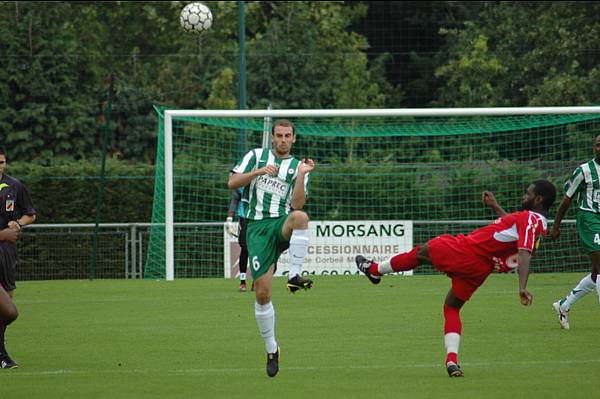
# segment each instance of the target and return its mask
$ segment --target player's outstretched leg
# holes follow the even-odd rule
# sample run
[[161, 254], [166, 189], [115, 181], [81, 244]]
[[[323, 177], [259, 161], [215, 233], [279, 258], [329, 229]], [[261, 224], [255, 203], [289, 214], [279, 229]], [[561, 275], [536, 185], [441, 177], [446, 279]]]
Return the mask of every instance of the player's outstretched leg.
[[302, 275], [297, 274], [292, 278], [288, 280], [287, 284], [287, 288], [289, 292], [294, 293], [299, 290], [302, 289], [306, 290], [311, 288], [313, 284], [313, 282], [311, 279], [300, 276]]
[[382, 281], [380, 276], [374, 276], [370, 271], [371, 266], [377, 264], [371, 260], [367, 260], [363, 255], [357, 255], [355, 259], [356, 264], [358, 269], [368, 278], [371, 283], [378, 284]]
[[277, 347], [277, 351], [274, 353], [268, 353], [267, 356], [266, 370], [269, 377], [274, 377], [278, 373], [279, 367], [279, 359], [280, 349], [281, 348]]
[[561, 327], [562, 328], [568, 330], [570, 327], [568, 320], [568, 316], [569, 310], [565, 310], [561, 305], [560, 301], [558, 301], [552, 304], [553, 308], [558, 316], [558, 320]]

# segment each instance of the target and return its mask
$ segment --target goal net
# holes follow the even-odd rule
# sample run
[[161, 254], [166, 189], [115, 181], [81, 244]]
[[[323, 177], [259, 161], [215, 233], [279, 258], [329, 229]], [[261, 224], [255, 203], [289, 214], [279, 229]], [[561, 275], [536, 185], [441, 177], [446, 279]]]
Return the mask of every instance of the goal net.
[[[144, 274], [148, 278], [217, 277], [236, 275], [234, 241], [229, 239], [223, 227], [231, 197], [227, 182], [230, 171], [247, 150], [262, 146], [265, 118], [292, 120], [298, 136], [291, 153], [298, 158], [312, 158], [317, 166], [310, 179], [309, 196], [306, 208], [311, 220], [311, 245], [304, 270], [317, 274], [355, 274], [352, 258], [359, 252], [378, 260], [442, 234], [466, 233], [493, 220], [496, 215], [482, 204], [481, 192], [491, 190], [506, 211], [519, 210], [521, 197], [530, 182], [541, 178], [551, 180], [557, 187], [557, 200], [549, 215], [551, 221], [563, 194], [564, 182], [578, 165], [593, 158], [592, 140], [600, 131], [600, 107], [555, 107], [550, 108], [430, 109], [396, 110], [331, 110], [200, 111], [160, 110], [153, 215]], [[571, 209], [563, 222], [561, 239], [556, 242], [545, 238], [532, 263], [532, 270], [539, 272], [588, 270], [588, 260], [580, 248], [573, 222], [575, 209]], [[432, 267], [420, 267], [415, 273], [435, 273]], [[284, 254], [279, 272], [286, 272]]]

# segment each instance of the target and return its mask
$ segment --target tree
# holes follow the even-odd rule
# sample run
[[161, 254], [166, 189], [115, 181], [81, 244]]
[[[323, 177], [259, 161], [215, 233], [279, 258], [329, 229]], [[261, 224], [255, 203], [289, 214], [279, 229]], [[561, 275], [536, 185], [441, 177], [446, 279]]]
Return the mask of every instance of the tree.
[[[381, 71], [371, 72], [376, 66], [369, 64], [364, 56], [367, 44], [363, 36], [350, 31], [351, 22], [366, 15], [366, 7], [362, 4], [347, 6], [340, 2], [260, 2], [260, 8], [252, 11], [260, 15], [251, 18], [264, 22], [264, 29], [255, 31], [249, 39], [248, 50], [248, 101], [251, 106], [265, 108], [270, 104], [275, 108], [333, 108], [340, 105], [340, 95], [348, 101], [367, 85], [372, 85], [368, 94], [374, 98], [381, 96], [377, 102], [383, 106], [389, 88]], [[364, 73], [360, 82], [355, 75]], [[348, 73], [354, 74], [354, 78], [347, 78]], [[356, 86], [357, 81], [361, 87]]]
[[[149, 162], [154, 159], [156, 121], [152, 105], [159, 104], [184, 108], [229, 107], [237, 92], [238, 60], [238, 6], [236, 2], [207, 2], [214, 15], [214, 24], [206, 34], [197, 36], [184, 32], [179, 25], [179, 13], [185, 2], [1, 2], [0, 7], [0, 47], [4, 55], [0, 72], [0, 125], [3, 143], [12, 149], [11, 156], [49, 163], [60, 158], [97, 158], [102, 139], [109, 77], [114, 79], [113, 118], [109, 140], [109, 151], [113, 158]], [[384, 106], [391, 90], [382, 71], [383, 59], [367, 61], [364, 55], [367, 45], [364, 37], [351, 31], [352, 23], [366, 15], [366, 6], [360, 3], [349, 5], [341, 2], [247, 2], [248, 108], [266, 108], [270, 103], [276, 108], [332, 108], [345, 104]]]
[[486, 2], [486, 6], [476, 19], [465, 24], [462, 30], [449, 30], [448, 60], [437, 68], [437, 74], [446, 80], [440, 94], [440, 100], [436, 103], [451, 106], [470, 104], [481, 106], [573, 105], [596, 103], [600, 100], [600, 91], [596, 83], [600, 73], [600, 53], [596, 50], [600, 45], [600, 23], [596, 17], [600, 11], [600, 3], [594, 2]]
[[70, 18], [64, 18], [72, 7], [67, 3], [54, 4], [50, 3], [5, 3], [1, 4], [0, 46], [5, 54], [0, 71], [0, 104], [0, 129], [3, 135], [2, 143], [11, 149], [11, 157], [48, 162], [55, 157], [82, 157], [94, 152], [96, 147], [95, 136], [97, 129], [95, 121], [97, 106], [91, 99], [90, 75], [86, 59], [82, 62], [70, 56], [84, 50], [75, 39], [76, 32]]
[[474, 107], [486, 104], [493, 104], [501, 99], [496, 98], [498, 80], [505, 74], [508, 69], [499, 58], [489, 53], [488, 40], [483, 34], [478, 34], [469, 29], [466, 30], [475, 34], [470, 39], [468, 47], [454, 57], [445, 65], [437, 69], [436, 76], [446, 78], [446, 85], [438, 101], [445, 103], [450, 103], [458, 107]]

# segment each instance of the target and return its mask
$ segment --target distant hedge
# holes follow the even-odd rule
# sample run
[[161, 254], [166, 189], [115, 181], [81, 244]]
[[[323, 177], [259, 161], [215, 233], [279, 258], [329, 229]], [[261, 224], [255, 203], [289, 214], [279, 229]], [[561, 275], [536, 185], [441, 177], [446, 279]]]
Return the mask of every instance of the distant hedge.
[[[98, 192], [100, 181], [100, 161], [83, 160], [66, 162], [55, 166], [44, 166], [19, 162], [9, 162], [6, 173], [19, 179], [27, 186], [38, 214], [37, 223], [49, 224], [60, 223], [91, 223], [95, 221]], [[106, 164], [101, 223], [119, 222], [150, 222], [154, 181], [154, 165], [136, 164], [110, 159]]]
[[[562, 184], [574, 166], [535, 162], [477, 162], [448, 165], [434, 165], [418, 164], [409, 166], [383, 163], [375, 165], [357, 161], [352, 163], [322, 165], [314, 174], [311, 185], [311, 198], [306, 208], [313, 220], [381, 219], [403, 218], [408, 219], [487, 219], [491, 213], [481, 205], [480, 195], [483, 189], [494, 190], [500, 203], [512, 210], [519, 206], [520, 196], [529, 182], [539, 178], [548, 178], [557, 185], [559, 198], [562, 194]], [[24, 182], [28, 188], [39, 215], [38, 223], [90, 223], [95, 222], [99, 180], [100, 162], [86, 161], [71, 161], [54, 167], [22, 163], [10, 163], [8, 173]], [[136, 164], [111, 159], [107, 162], [101, 223], [151, 222], [154, 188], [154, 165]], [[189, 187], [177, 194], [182, 197], [203, 199], [194, 202], [196, 221], [221, 221], [226, 213], [230, 199], [230, 191], [226, 188], [227, 166], [209, 163], [202, 168], [203, 184]]]

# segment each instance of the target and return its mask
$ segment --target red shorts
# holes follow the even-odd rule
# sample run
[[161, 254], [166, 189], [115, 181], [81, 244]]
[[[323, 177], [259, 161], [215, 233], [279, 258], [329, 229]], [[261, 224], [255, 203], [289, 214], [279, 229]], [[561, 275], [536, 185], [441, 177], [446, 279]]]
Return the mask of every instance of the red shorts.
[[431, 240], [427, 243], [429, 250], [429, 256], [435, 269], [445, 273], [452, 279], [452, 291], [461, 300], [466, 301], [470, 299], [473, 294], [483, 283], [488, 276], [492, 271], [492, 266], [486, 259], [478, 255], [474, 254], [468, 243], [463, 235], [454, 236], [448, 235], [442, 235]]

